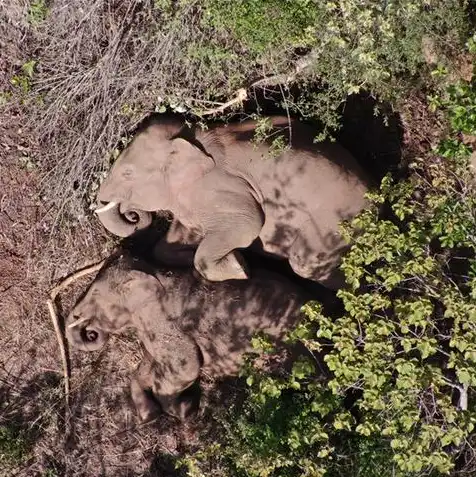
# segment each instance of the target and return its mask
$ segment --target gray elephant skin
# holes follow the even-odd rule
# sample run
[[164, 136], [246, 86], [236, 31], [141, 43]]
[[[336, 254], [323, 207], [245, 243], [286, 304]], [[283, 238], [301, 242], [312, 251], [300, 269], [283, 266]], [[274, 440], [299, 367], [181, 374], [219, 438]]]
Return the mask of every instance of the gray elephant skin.
[[[194, 384], [201, 373], [216, 377], [237, 374], [245, 351], [250, 351], [250, 340], [256, 332], [263, 331], [278, 341], [301, 317], [300, 308], [310, 298], [309, 294], [283, 276], [264, 269], [254, 269], [250, 279], [210, 282], [204, 279], [192, 267], [178, 268], [154, 269], [146, 262], [126, 252], [113, 258], [100, 271], [83, 296], [72, 309], [66, 321], [66, 335], [71, 347], [86, 351], [98, 350], [105, 344], [110, 334], [127, 329], [135, 330], [145, 349], [145, 356], [131, 381], [131, 396], [141, 420], [148, 421], [157, 411], [157, 401], [166, 413], [183, 419], [191, 413], [191, 403], [183, 398], [184, 392]], [[154, 397], [150, 397], [150, 389]]]
[[[104, 205], [97, 210], [99, 219], [108, 230], [119, 236], [127, 236], [151, 223], [151, 211], [167, 210], [173, 213], [175, 222], [161, 244], [199, 245], [190, 261], [207, 280], [245, 279], [249, 275], [246, 264], [237, 249], [248, 247], [259, 238], [262, 251], [287, 259], [296, 273], [335, 290], [344, 284], [337, 268], [346, 246], [337, 228], [342, 220], [352, 218], [367, 205], [364, 195], [368, 188], [368, 179], [350, 153], [338, 144], [313, 142], [316, 133], [312, 127], [286, 117], [271, 117], [272, 128], [268, 140], [258, 144], [252, 142], [257, 122], [252, 120], [227, 125], [215, 124], [204, 130], [198, 127], [190, 127], [173, 118], [156, 119], [142, 130], [122, 153], [99, 189], [98, 200]], [[179, 247], [168, 248], [158, 245], [157, 256], [168, 263], [180, 263], [184, 256]], [[291, 141], [291, 148], [286, 149], [277, 157], [270, 157], [269, 142], [280, 135]]]

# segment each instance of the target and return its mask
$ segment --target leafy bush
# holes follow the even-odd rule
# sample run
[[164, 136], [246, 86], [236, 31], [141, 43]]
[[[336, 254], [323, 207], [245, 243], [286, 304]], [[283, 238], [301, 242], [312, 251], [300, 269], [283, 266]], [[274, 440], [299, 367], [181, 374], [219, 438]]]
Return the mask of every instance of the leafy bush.
[[23, 433], [12, 426], [0, 425], [0, 465], [5, 466], [9, 465], [14, 466], [20, 464], [24, 459], [29, 450], [29, 443], [27, 437]]
[[337, 109], [347, 96], [365, 90], [384, 100], [395, 101], [422, 80], [428, 84], [430, 78], [428, 62], [440, 63], [450, 67], [466, 36], [468, 26], [464, 2], [452, 0], [448, 2], [426, 2], [410, 0], [394, 2], [342, 0], [338, 2], [325, 2], [309, 0], [282, 1], [242, 0], [231, 2], [224, 0], [206, 0], [203, 5], [203, 26], [210, 26], [221, 34], [212, 36], [210, 41], [220, 43], [222, 35], [230, 35], [237, 41], [227, 47], [241, 56], [244, 65], [258, 64], [269, 70], [268, 74], [280, 74], [289, 69], [297, 50], [312, 52], [301, 80], [305, 85], [313, 81], [325, 86], [323, 92], [306, 91], [302, 98], [288, 101], [288, 106], [294, 107], [301, 113], [321, 118], [326, 125], [338, 127]]
[[207, 452], [184, 460], [191, 476], [198, 476], [207, 466], [207, 474], [245, 476], [249, 477], [347, 475], [383, 476], [442, 475], [453, 471], [458, 456], [466, 455], [458, 464], [470, 473], [476, 417], [474, 394], [476, 387], [476, 198], [473, 174], [468, 166], [471, 149], [459, 139], [459, 132], [476, 135], [474, 83], [461, 82], [449, 88], [436, 102], [447, 112], [452, 134], [424, 158], [414, 159], [408, 180], [397, 182], [387, 175], [382, 182], [379, 191], [369, 194], [372, 206], [342, 228], [352, 246], [342, 265], [349, 288], [338, 292], [346, 311], [336, 319], [326, 316], [317, 302], [308, 303], [303, 309], [307, 319], [288, 335], [290, 343], [299, 341], [317, 356], [324, 355], [328, 376], [317, 377], [315, 362], [309, 357], [298, 360], [289, 374], [274, 375], [252, 367], [247, 368], [249, 396], [244, 407], [225, 424], [226, 438]]

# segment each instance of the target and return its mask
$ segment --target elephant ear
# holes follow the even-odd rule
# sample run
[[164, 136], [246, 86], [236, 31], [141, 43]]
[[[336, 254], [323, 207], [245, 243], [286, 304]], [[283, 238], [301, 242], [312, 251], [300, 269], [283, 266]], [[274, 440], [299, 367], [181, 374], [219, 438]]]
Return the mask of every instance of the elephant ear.
[[127, 272], [127, 279], [120, 285], [119, 292], [126, 305], [127, 309], [132, 311], [137, 308], [139, 308], [144, 304], [157, 301], [164, 292], [164, 288], [158, 279], [149, 273], [138, 270], [131, 270]]
[[178, 137], [171, 140], [171, 146], [169, 156], [169, 160], [166, 174], [172, 194], [176, 196], [182, 193], [196, 181], [209, 172], [215, 165], [213, 158], [205, 153], [201, 149], [185, 139]]

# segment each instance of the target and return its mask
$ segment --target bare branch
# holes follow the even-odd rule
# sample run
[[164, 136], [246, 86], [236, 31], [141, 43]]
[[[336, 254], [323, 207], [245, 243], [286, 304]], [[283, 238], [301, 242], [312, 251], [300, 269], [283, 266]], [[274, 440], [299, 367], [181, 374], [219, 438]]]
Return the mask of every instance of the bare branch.
[[314, 50], [296, 62], [294, 69], [290, 72], [271, 76], [263, 78], [254, 82], [247, 88], [241, 88], [237, 90], [233, 99], [217, 107], [200, 113], [200, 116], [213, 115], [224, 112], [228, 108], [244, 101], [248, 98], [247, 89], [259, 87], [275, 86], [287, 84], [295, 81], [298, 75], [311, 66], [318, 57], [319, 53], [317, 50]]
[[57, 308], [55, 301], [58, 294], [64, 289], [80, 278], [98, 271], [104, 263], [104, 259], [103, 261], [79, 270], [70, 275], [64, 279], [56, 286], [51, 290], [49, 298], [46, 303], [55, 331], [61, 355], [63, 370], [66, 406], [69, 407], [69, 395], [70, 389], [69, 382], [70, 370], [68, 364], [66, 353], [66, 349], [64, 337], [60, 326]]
[[245, 88], [240, 88], [236, 93], [235, 97], [229, 101], [213, 109], [207, 110], [200, 113], [201, 116], [210, 115], [214, 115], [222, 112], [232, 106], [239, 103], [241, 103], [248, 98], [247, 92]]
[[273, 86], [285, 84], [293, 82], [302, 72], [310, 67], [319, 56], [320, 51], [316, 50], [312, 50], [312, 51], [298, 60], [294, 68], [291, 72], [267, 77], [261, 79], [256, 81], [250, 85], [250, 88], [258, 87]]

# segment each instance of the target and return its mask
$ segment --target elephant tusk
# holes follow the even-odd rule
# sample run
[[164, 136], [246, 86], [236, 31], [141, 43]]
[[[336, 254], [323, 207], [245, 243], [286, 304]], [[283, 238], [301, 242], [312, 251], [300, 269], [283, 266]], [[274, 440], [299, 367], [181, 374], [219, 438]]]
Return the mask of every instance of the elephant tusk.
[[117, 202], [109, 202], [109, 203], [103, 206], [96, 209], [95, 208], [95, 213], [98, 214], [105, 212], [117, 206]]
[[72, 323], [67, 326], [67, 328], [72, 328], [77, 326], [81, 324], [90, 319], [89, 317], [83, 317], [76, 320]]

